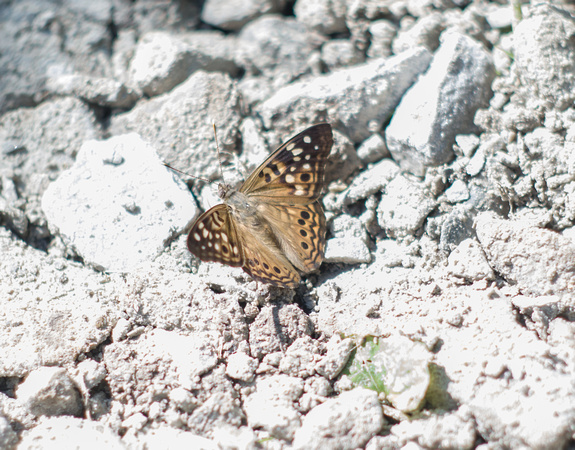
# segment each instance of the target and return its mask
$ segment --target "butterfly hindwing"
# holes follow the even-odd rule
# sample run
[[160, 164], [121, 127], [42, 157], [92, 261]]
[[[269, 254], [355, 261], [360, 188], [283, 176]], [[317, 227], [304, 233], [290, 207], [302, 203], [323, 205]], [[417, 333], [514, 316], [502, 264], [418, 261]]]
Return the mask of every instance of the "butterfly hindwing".
[[310, 272], [318, 268], [323, 260], [325, 245], [326, 219], [321, 205], [317, 201], [307, 205], [296, 204], [286, 207], [269, 203], [264, 203], [258, 208], [269, 223], [283, 252], [297, 269], [305, 273]]
[[318, 124], [300, 133], [282, 145], [256, 169], [239, 190], [250, 196], [258, 196], [285, 200], [291, 203], [308, 203], [318, 198], [323, 187], [325, 164], [333, 143], [332, 131], [330, 124]]
[[204, 261], [215, 261], [235, 267], [242, 266], [244, 262], [243, 253], [243, 249], [232, 218], [228, 206], [224, 204], [219, 204], [204, 212], [195, 222], [187, 238], [187, 244], [189, 251], [199, 258]]
[[245, 247], [245, 264], [242, 269], [256, 280], [278, 286], [295, 288], [300, 282], [300, 275], [285, 257], [260, 243], [260, 245], [250, 245]]

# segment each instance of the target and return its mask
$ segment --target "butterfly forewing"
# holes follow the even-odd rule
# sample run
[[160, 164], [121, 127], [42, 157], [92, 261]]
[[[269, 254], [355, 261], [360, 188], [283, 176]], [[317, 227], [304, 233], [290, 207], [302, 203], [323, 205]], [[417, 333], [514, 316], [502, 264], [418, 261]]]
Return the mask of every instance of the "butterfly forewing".
[[189, 251], [199, 258], [204, 261], [214, 261], [236, 267], [242, 266], [244, 262], [242, 245], [238, 238], [236, 229], [230, 215], [229, 207], [224, 204], [219, 204], [204, 212], [195, 222], [188, 236], [187, 243]]
[[285, 201], [289, 203], [308, 203], [318, 198], [323, 187], [323, 183], [326, 159], [330, 152], [333, 141], [330, 124], [318, 124], [302, 132], [282, 145], [255, 170], [239, 190], [250, 196], [254, 196]]

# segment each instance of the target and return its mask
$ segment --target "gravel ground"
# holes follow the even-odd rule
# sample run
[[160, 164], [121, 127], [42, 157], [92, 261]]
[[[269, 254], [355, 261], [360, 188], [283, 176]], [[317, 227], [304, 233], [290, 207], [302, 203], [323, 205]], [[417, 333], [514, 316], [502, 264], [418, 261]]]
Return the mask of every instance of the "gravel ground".
[[[0, 448], [221, 449], [571, 448], [575, 442], [575, 10], [571, 1], [542, 2], [459, 0], [208, 0], [201, 2], [136, 0], [3, 0], [0, 11]], [[332, 124], [334, 143], [328, 162], [323, 203], [328, 221], [325, 263], [293, 290], [257, 283], [240, 269], [196, 260], [186, 249], [186, 232], [200, 212], [216, 204], [216, 182], [241, 183], [277, 145], [320, 121]], [[221, 155], [220, 167], [212, 126], [216, 125]], [[163, 162], [189, 174], [168, 171]]]

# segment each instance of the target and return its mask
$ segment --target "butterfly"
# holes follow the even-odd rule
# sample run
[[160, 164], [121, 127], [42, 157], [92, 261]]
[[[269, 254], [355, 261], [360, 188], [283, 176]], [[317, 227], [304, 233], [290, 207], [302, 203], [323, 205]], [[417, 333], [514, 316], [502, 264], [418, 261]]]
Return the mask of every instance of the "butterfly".
[[223, 202], [206, 211], [194, 223], [186, 240], [189, 251], [203, 261], [214, 261], [234, 267], [240, 267], [255, 280], [277, 286], [293, 288], [301, 282], [300, 273], [308, 273], [318, 268], [323, 260], [325, 248], [326, 221], [323, 209], [318, 200], [324, 185], [325, 164], [333, 143], [331, 125], [324, 123], [310, 127], [283, 144], [262, 163], [237, 190], [226, 184], [218, 184], [218, 194]]

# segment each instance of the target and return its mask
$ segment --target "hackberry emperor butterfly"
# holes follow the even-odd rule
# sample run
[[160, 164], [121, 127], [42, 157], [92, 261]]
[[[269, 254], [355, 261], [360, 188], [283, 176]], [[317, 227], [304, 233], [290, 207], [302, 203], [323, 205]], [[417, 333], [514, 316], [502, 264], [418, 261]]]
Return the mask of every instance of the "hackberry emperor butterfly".
[[188, 250], [203, 261], [214, 261], [241, 268], [256, 280], [284, 287], [296, 287], [300, 281], [300, 272], [307, 273], [317, 269], [323, 260], [325, 247], [325, 216], [318, 199], [323, 187], [325, 164], [333, 142], [331, 125], [323, 123], [309, 128], [282, 145], [255, 170], [237, 191], [227, 184], [219, 184], [218, 194], [223, 201], [202, 214], [194, 223], [187, 239]]

